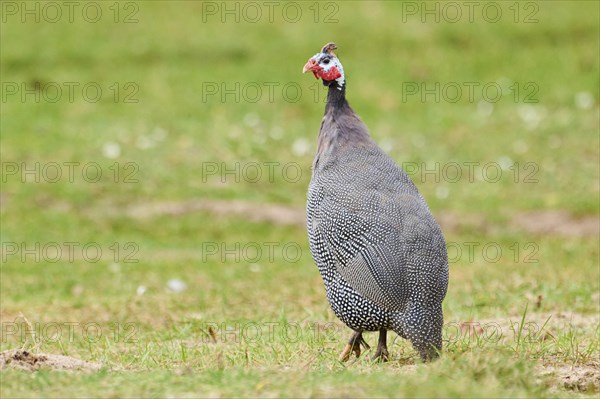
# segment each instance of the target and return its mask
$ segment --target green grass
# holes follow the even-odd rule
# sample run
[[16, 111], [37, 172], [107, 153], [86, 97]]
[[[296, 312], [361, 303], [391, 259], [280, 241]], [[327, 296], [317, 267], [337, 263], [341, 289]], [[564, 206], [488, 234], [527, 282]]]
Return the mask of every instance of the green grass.
[[[593, 397], [598, 394], [600, 273], [598, 235], [581, 226], [599, 221], [599, 3], [562, 1], [538, 3], [537, 23], [522, 23], [532, 9], [521, 3], [519, 23], [513, 21], [511, 2], [501, 3], [503, 18], [490, 24], [476, 13], [474, 23], [422, 22], [419, 15], [410, 16], [399, 2], [339, 2], [334, 24], [322, 22], [333, 7], [321, 2], [317, 24], [310, 3], [300, 3], [304, 17], [292, 24], [276, 12], [272, 24], [265, 15], [257, 24], [203, 15], [202, 2], [140, 2], [135, 24], [114, 23], [111, 3], [101, 3], [104, 17], [94, 25], [76, 15], [74, 23], [24, 22], [10, 14], [1, 26], [2, 117], [0, 214], [2, 223], [1, 322], [0, 349], [24, 348], [35, 353], [63, 354], [102, 364], [102, 372], [1, 371], [1, 397], [272, 397]], [[412, 177], [437, 217], [459, 221], [445, 225], [445, 238], [462, 250], [450, 265], [450, 284], [443, 310], [447, 324], [444, 355], [434, 364], [421, 364], [409, 344], [398, 337], [390, 347], [392, 359], [388, 364], [371, 364], [369, 352], [354, 363], [342, 364], [336, 360], [350, 333], [330, 311], [302, 224], [263, 218], [271, 203], [285, 206], [301, 219], [326, 89], [300, 71], [301, 66], [328, 41], [335, 41], [346, 72], [349, 101], [369, 127], [373, 137], [399, 163], [415, 168]], [[406, 94], [408, 85], [436, 85], [456, 84], [465, 91], [458, 102]], [[12, 83], [33, 90], [55, 82], [63, 86], [63, 97], [55, 103], [6, 93]], [[99, 102], [87, 102], [78, 89], [70, 102], [63, 82], [96, 83], [104, 90]], [[572, 228], [562, 234], [519, 224], [521, 216], [535, 213], [544, 221], [559, 214], [558, 225]], [[499, 85], [504, 95], [492, 104], [477, 89], [471, 102], [464, 82]], [[80, 174], [84, 165], [101, 169], [99, 181], [89, 182]], [[461, 166], [462, 178], [450, 182], [443, 175], [452, 162]], [[44, 171], [52, 161], [61, 165], [62, 178], [55, 182]], [[25, 177], [6, 168], [39, 164], [40, 170]], [[230, 94], [221, 100], [221, 84], [233, 89], [239, 83], [239, 102]], [[212, 200], [220, 212], [193, 209], [195, 203]], [[285, 85], [302, 89], [296, 102], [281, 90]], [[233, 200], [253, 209], [245, 215], [230, 209]], [[300, 169], [298, 180], [282, 174], [285, 165]], [[181, 293], [167, 289], [174, 278], [187, 284]], [[439, 163], [440, 179], [420, 173]], [[90, 242], [103, 251], [101, 256], [81, 251]], [[480, 323], [473, 334], [459, 327], [466, 322]], [[71, 182], [64, 162], [77, 162]], [[91, 325], [103, 333], [98, 339], [84, 332]], [[263, 92], [257, 102], [248, 101], [257, 85]], [[502, 166], [502, 177], [492, 182], [495, 170], [481, 168]], [[493, 246], [503, 251], [497, 256], [482, 251]], [[67, 242], [78, 243], [69, 260]], [[282, 252], [288, 242], [301, 252]], [[216, 86], [220, 93], [210, 96], [205, 89]], [[63, 251], [57, 262], [51, 262], [58, 247]], [[366, 334], [367, 342], [376, 345], [375, 334]], [[254, 179], [255, 162], [263, 175]], [[120, 19], [129, 11], [121, 2]], [[270, 100], [268, 84], [277, 84]], [[107, 158], [115, 144], [120, 153]], [[239, 166], [240, 173], [220, 175]], [[273, 163], [273, 180], [265, 163]], [[468, 163], [476, 163], [470, 180]]]

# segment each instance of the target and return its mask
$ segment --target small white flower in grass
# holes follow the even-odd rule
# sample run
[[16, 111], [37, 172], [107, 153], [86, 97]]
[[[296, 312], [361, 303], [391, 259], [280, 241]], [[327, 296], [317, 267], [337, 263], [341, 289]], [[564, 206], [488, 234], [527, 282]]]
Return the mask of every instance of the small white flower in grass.
[[435, 194], [438, 199], [444, 199], [448, 197], [449, 193], [449, 188], [445, 186], [438, 186], [437, 188], [436, 186]]
[[179, 279], [170, 279], [167, 284], [168, 289], [173, 292], [178, 293], [184, 291], [187, 287], [186, 283]]
[[513, 161], [510, 157], [506, 156], [502, 156], [497, 161], [502, 170], [507, 170], [512, 166], [514, 162]]
[[143, 150], [151, 148], [155, 146], [156, 142], [150, 137], [143, 135], [137, 138], [136, 142], [136, 146], [141, 149]]
[[[502, 91], [502, 93], [506, 95], [511, 93], [513, 89], [512, 86], [514, 85], [514, 81], [511, 79], [507, 77], [501, 77], [496, 80], [496, 82], [500, 87]], [[492, 93], [492, 89], [490, 89], [490, 94]]]
[[105, 157], [110, 159], [114, 159], [119, 157], [121, 153], [121, 147], [118, 143], [111, 141], [104, 143], [104, 144], [102, 148], [102, 152]]
[[254, 273], [259, 273], [261, 272], [261, 268], [259, 264], [253, 263], [249, 266], [250, 271]]
[[305, 155], [309, 152], [310, 148], [310, 144], [307, 139], [303, 138], [298, 138], [293, 142], [292, 147], [292, 153], [296, 156], [300, 157]]
[[272, 139], [276, 140], [280, 140], [283, 136], [283, 129], [279, 126], [275, 126], [271, 128], [269, 135]]
[[121, 265], [118, 263], [110, 263], [108, 267], [111, 272], [114, 273], [119, 273], [121, 270]]
[[494, 105], [492, 103], [482, 100], [480, 100], [477, 104], [477, 114], [480, 116], [484, 117], [488, 117], [492, 114], [494, 109]]
[[539, 119], [539, 117], [533, 106], [529, 105], [521, 105], [517, 108], [517, 112], [522, 121], [526, 123], [532, 123]]
[[166, 130], [160, 127], [157, 127], [152, 131], [151, 136], [156, 142], [162, 141], [167, 137], [168, 133]]
[[228, 138], [233, 139], [237, 139], [242, 136], [242, 134], [245, 132], [238, 126], [230, 126], [227, 132], [227, 134]]
[[594, 104], [594, 98], [592, 93], [585, 91], [580, 92], [576, 93], [575, 97], [575, 101], [577, 108], [582, 109], [591, 109]]
[[147, 288], [145, 286], [141, 285], [137, 287], [136, 291], [136, 295], [141, 296], [146, 292]]
[[538, 127], [539, 123], [544, 119], [547, 113], [545, 108], [540, 106], [535, 106], [527, 104], [523, 104], [517, 108], [517, 112], [519, 116], [529, 130], [533, 130]]
[[513, 143], [513, 149], [515, 153], [520, 154], [526, 153], [528, 150], [528, 146], [526, 142], [522, 140], [518, 140], [514, 142]]
[[380, 146], [381, 148], [384, 152], [389, 153], [392, 151], [393, 147], [393, 143], [391, 140], [387, 139], [384, 139], [380, 141]]
[[260, 123], [260, 119], [257, 113], [248, 113], [243, 117], [243, 121], [246, 126], [254, 128], [258, 126]]

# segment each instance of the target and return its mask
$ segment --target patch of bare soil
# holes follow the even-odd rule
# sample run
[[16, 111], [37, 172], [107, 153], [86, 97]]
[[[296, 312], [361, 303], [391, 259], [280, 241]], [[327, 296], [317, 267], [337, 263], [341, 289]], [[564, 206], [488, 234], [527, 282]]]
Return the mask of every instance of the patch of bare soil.
[[600, 315], [584, 315], [571, 312], [557, 312], [552, 314], [538, 313], [528, 313], [521, 327], [522, 316], [518, 315], [511, 317], [460, 322], [447, 322], [447, 338], [450, 343], [462, 340], [474, 340], [481, 339], [492, 342], [507, 345], [514, 345], [519, 339], [529, 341], [543, 341], [556, 339], [557, 331], [566, 331], [570, 329], [587, 330], [594, 330], [600, 326]]
[[518, 228], [534, 234], [567, 236], [569, 237], [588, 236], [600, 236], [600, 219], [595, 216], [588, 216], [577, 218], [573, 216], [568, 212], [563, 210], [546, 210], [544, 211], [521, 212], [514, 215], [510, 223]]
[[195, 212], [207, 212], [221, 216], [234, 216], [244, 218], [251, 221], [258, 222], [266, 222], [283, 225], [305, 225], [306, 217], [303, 209], [274, 204], [261, 204], [239, 201], [198, 200], [178, 201], [143, 204], [128, 208], [127, 212], [130, 217], [141, 219], [165, 215], [184, 215]]
[[[196, 212], [206, 212], [225, 217], [234, 216], [257, 222], [266, 222], [281, 225], [293, 225], [304, 226], [306, 222], [305, 210], [301, 208], [269, 203], [262, 204], [243, 201], [201, 200], [159, 202], [133, 205], [127, 209], [127, 213], [131, 218], [144, 219], [166, 215], [184, 215]], [[520, 212], [513, 215], [508, 222], [510, 228], [534, 234], [566, 236], [571, 237], [600, 236], [600, 219], [595, 216], [575, 217], [566, 211], [560, 210]], [[461, 215], [447, 212], [436, 213], [436, 218], [444, 231], [474, 230], [484, 232], [497, 230], [502, 226], [494, 226], [481, 214], [465, 214]]]
[[0, 370], [11, 368], [27, 371], [36, 371], [42, 369], [68, 371], [98, 371], [102, 366], [97, 363], [93, 363], [67, 356], [51, 354], [34, 354], [24, 350], [17, 349], [5, 351], [0, 353]]
[[[456, 323], [452, 332], [467, 340], [488, 340], [510, 346], [514, 346], [519, 339], [529, 341], [537, 341], [556, 340], [557, 332], [571, 329], [582, 330], [595, 330], [600, 324], [600, 315], [584, 315], [571, 312], [559, 312], [551, 314], [535, 313], [528, 314], [521, 329], [521, 316], [517, 315], [508, 318], [471, 321]], [[580, 392], [600, 392], [600, 360], [590, 359], [583, 364], [565, 364], [565, 361], [554, 356], [549, 356], [542, 359], [542, 363], [537, 368], [540, 377], [551, 377], [556, 389], [560, 388]], [[450, 333], [449, 341], [450, 343], [457, 338]]]
[[558, 380], [562, 388], [579, 392], [600, 392], [600, 363], [596, 362], [591, 364], [575, 366], [557, 365], [545, 364], [538, 367], [540, 376], [550, 376]]
[[440, 212], [434, 215], [437, 221], [444, 232], [459, 232], [465, 230], [470, 230], [482, 232], [487, 232], [492, 229], [489, 223], [483, 215], [477, 214], [467, 214], [461, 215], [449, 212]]

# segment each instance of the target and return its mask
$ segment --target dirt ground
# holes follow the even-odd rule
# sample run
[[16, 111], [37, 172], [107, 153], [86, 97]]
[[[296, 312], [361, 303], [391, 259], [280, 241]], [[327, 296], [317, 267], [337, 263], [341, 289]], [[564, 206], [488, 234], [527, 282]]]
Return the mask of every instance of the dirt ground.
[[24, 350], [17, 349], [5, 351], [0, 353], [0, 370], [11, 368], [27, 371], [37, 371], [41, 369], [69, 371], [98, 371], [102, 366], [98, 363], [89, 362], [67, 356], [51, 354], [34, 354]]
[[[300, 208], [285, 206], [277, 204], [261, 204], [239, 201], [191, 200], [176, 202], [161, 202], [133, 205], [126, 211], [128, 216], [140, 219], [144, 219], [164, 215], [179, 215], [197, 212], [209, 212], [216, 215], [229, 216], [233, 215], [243, 217], [256, 222], [266, 222], [284, 225], [297, 225], [304, 226], [306, 222], [305, 210]], [[598, 217], [592, 216], [577, 217], [564, 210], [545, 210], [543, 211], [520, 212], [507, 218], [508, 227], [514, 230], [541, 235], [554, 235], [570, 237], [577, 237], [600, 236], [600, 221]], [[449, 213], [441, 213], [435, 215], [443, 231], [458, 231], [462, 229], [474, 229], [482, 231], [492, 231], [497, 228], [482, 215], [474, 214], [461, 215]]]

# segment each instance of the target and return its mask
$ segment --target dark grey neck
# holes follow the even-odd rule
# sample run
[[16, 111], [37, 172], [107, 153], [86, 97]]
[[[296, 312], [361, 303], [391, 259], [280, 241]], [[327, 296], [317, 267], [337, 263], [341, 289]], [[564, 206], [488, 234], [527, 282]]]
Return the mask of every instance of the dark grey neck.
[[362, 147], [375, 145], [369, 136], [366, 126], [354, 112], [348, 103], [345, 97], [346, 88], [345, 85], [340, 88], [335, 81], [326, 81], [322, 82], [328, 87], [328, 94], [325, 112], [318, 139], [317, 154], [314, 165], [315, 169], [324, 155], [327, 158], [326, 154], [330, 154], [359, 146]]
[[346, 87], [345, 83], [340, 87], [336, 81], [324, 81], [323, 83], [328, 86], [328, 90], [327, 103], [325, 109], [325, 114], [332, 112], [338, 112], [344, 110], [350, 110], [350, 107], [347, 101], [345, 96], [346, 92]]

